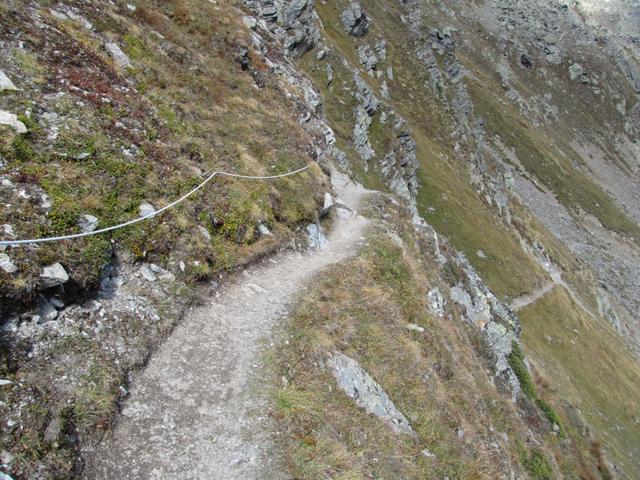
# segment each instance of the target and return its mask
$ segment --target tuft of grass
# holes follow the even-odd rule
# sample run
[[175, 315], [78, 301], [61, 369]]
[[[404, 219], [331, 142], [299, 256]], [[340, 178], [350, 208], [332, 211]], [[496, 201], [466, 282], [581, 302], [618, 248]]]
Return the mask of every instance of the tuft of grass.
[[105, 365], [93, 364], [83, 379], [83, 384], [75, 392], [71, 413], [71, 420], [78, 431], [83, 432], [98, 429], [102, 430], [107, 428], [117, 408], [118, 392], [117, 388], [119, 379], [115, 371]]
[[284, 418], [288, 418], [296, 415], [309, 416], [313, 416], [317, 410], [313, 394], [312, 393], [301, 389], [292, 384], [282, 387], [274, 392], [274, 401], [278, 414]]
[[553, 470], [546, 456], [539, 449], [532, 449], [527, 453], [523, 448], [520, 457], [520, 462], [531, 476], [533, 480], [553, 480], [555, 477]]

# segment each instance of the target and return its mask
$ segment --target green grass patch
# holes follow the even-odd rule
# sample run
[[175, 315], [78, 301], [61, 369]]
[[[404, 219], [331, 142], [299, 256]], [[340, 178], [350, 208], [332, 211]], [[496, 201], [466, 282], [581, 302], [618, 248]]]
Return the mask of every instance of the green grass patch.
[[562, 422], [559, 416], [548, 402], [539, 397], [535, 386], [524, 361], [524, 355], [518, 343], [514, 341], [512, 345], [512, 350], [508, 359], [511, 367], [519, 381], [522, 390], [526, 397], [532, 400], [541, 410], [552, 425], [555, 424], [560, 428], [560, 435], [564, 437]]
[[520, 454], [520, 462], [531, 476], [533, 480], [554, 480], [555, 476], [554, 472], [546, 456], [539, 449], [531, 449], [528, 453], [523, 447]]

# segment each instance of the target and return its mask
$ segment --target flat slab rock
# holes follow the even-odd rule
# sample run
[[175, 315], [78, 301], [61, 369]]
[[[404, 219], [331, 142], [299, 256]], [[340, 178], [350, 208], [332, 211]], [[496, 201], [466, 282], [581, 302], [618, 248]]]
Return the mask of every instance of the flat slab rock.
[[341, 389], [351, 398], [355, 400], [357, 405], [388, 423], [396, 432], [413, 435], [414, 433], [407, 418], [398, 410], [383, 389], [355, 360], [339, 352], [334, 352], [328, 362], [331, 371]]

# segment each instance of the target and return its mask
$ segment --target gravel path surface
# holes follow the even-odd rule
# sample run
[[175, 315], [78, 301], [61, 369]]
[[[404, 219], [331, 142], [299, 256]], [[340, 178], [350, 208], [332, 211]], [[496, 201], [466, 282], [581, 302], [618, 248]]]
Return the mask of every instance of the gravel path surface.
[[325, 249], [306, 253], [283, 253], [260, 265], [250, 268], [228, 285], [206, 305], [194, 309], [153, 356], [148, 365], [133, 381], [131, 392], [113, 434], [104, 440], [87, 464], [86, 477], [98, 479], [279, 479], [288, 478], [272, 454], [273, 430], [259, 379], [261, 351], [269, 343], [273, 326], [286, 315], [287, 309], [303, 285], [328, 265], [340, 262], [353, 255], [364, 240], [363, 233], [368, 221], [355, 212], [367, 191], [335, 173], [332, 179], [340, 202], [354, 211], [353, 215], [339, 215]]

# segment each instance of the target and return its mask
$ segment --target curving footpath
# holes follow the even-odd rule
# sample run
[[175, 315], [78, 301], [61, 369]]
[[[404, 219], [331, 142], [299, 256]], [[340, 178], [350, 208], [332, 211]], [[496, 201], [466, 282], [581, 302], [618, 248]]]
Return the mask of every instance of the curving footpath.
[[288, 307], [311, 277], [329, 265], [340, 262], [355, 254], [362, 243], [367, 220], [355, 213], [367, 191], [341, 174], [333, 174], [332, 181], [340, 202], [354, 211], [352, 215], [339, 215], [324, 250], [304, 253], [283, 253], [264, 263], [247, 270], [202, 307], [195, 308], [152, 357], [146, 369], [134, 379], [130, 395], [114, 430], [87, 460], [85, 477], [96, 479], [263, 479], [288, 479], [273, 453], [273, 428], [268, 412], [268, 402], [260, 377], [260, 359], [264, 346], [269, 343], [273, 326], [286, 315]]

